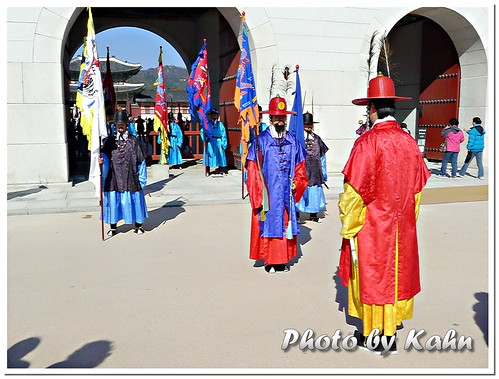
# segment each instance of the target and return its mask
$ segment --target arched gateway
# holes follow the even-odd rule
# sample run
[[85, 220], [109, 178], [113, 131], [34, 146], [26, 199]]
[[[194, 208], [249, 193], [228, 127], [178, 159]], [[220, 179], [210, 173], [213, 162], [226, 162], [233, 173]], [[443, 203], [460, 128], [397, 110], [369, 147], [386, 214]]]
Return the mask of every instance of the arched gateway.
[[[233, 109], [234, 80], [229, 80], [236, 76], [239, 53], [239, 46], [236, 33], [222, 14], [214, 8], [93, 8], [92, 12], [96, 33], [118, 26], [139, 27], [154, 33], [168, 41], [176, 49], [189, 70], [199, 51], [205, 38], [208, 42], [208, 65], [210, 72], [211, 89], [213, 106], [220, 108], [221, 120], [227, 125], [235, 125], [237, 116]], [[87, 25], [88, 12], [82, 11], [75, 21], [68, 36], [65, 49], [71, 55], [81, 44], [81, 36], [85, 34]], [[228, 132], [229, 142], [227, 150], [228, 163], [234, 165], [234, 157], [233, 153], [237, 151], [240, 135], [240, 128], [229, 127]], [[192, 125], [191, 130], [183, 131], [190, 140], [190, 146], [203, 149], [199, 136], [199, 125]], [[201, 156], [202, 150], [192, 152]], [[65, 59], [63, 66], [68, 66]], [[65, 105], [70, 102], [66, 98]], [[169, 63], [164, 59], [164, 65]], [[171, 108], [176, 105], [170, 104]]]
[[[16, 23], [27, 30], [20, 35], [10, 34], [9, 67], [10, 79], [8, 123], [17, 126], [9, 129], [8, 153], [11, 164], [8, 171], [8, 184], [39, 183], [65, 183], [69, 178], [66, 129], [70, 121], [69, 64], [72, 56], [81, 45], [86, 34], [88, 14], [85, 8], [11, 8], [8, 15], [12, 25]], [[239, 12], [234, 9], [224, 9], [223, 13], [215, 8], [115, 8], [97, 7], [92, 9], [96, 33], [118, 26], [138, 27], [151, 31], [168, 41], [178, 52], [189, 69], [196, 58], [205, 37], [209, 42], [209, 64], [213, 104], [220, 104], [220, 89], [239, 51], [237, 36], [240, 26]], [[235, 136], [231, 136], [230, 144], [236, 146]], [[27, 156], [33, 157], [29, 165], [25, 160]], [[25, 37], [30, 33], [34, 34], [31, 38]], [[19, 41], [24, 38], [31, 41]]]
[[[269, 90], [273, 68], [293, 67], [299, 63], [302, 93], [306, 93], [304, 110], [313, 111], [318, 123], [317, 130], [330, 149], [327, 159], [329, 171], [341, 171], [356, 136], [357, 121], [363, 113], [349, 101], [364, 94], [366, 89], [365, 63], [369, 40], [373, 30], [386, 31], [400, 42], [402, 56], [435, 55], [438, 40], [422, 35], [416, 44], [410, 29], [428, 30], [415, 24], [399, 24], [407, 16], [423, 17], [436, 24], [455, 52], [452, 58], [460, 70], [459, 90], [456, 98], [458, 116], [466, 126], [474, 116], [480, 116], [486, 125], [490, 118], [487, 95], [489, 84], [491, 17], [493, 10], [486, 8], [390, 8], [389, 12], [384, 8], [279, 8], [245, 8], [250, 35], [250, 45], [259, 103], [265, 108], [269, 100]], [[86, 30], [86, 8], [23, 8], [7, 8], [7, 159], [7, 181], [8, 185], [66, 183], [69, 179], [66, 127], [69, 120], [69, 61], [81, 43]], [[231, 152], [237, 152], [239, 135], [232, 95], [239, 51], [240, 8], [115, 8], [92, 8], [96, 32], [119, 26], [131, 26], [146, 29], [164, 38], [176, 49], [189, 70], [205, 37], [209, 44], [209, 63], [213, 102], [219, 106], [231, 134], [229, 141]], [[399, 112], [404, 121], [415, 131], [425, 129], [428, 136], [435, 127], [424, 127], [441, 122], [427, 122], [420, 117], [420, 103], [424, 101], [423, 69], [417, 77], [402, 73], [399, 93], [413, 97], [414, 101]], [[237, 155], [229, 154], [228, 158], [237, 165]], [[422, 114], [427, 115], [427, 108], [423, 103]], [[438, 61], [440, 56], [429, 57]]]
[[[233, 30], [224, 15], [218, 10], [214, 8], [99, 8], [92, 8], [94, 24], [97, 33], [115, 27], [140, 27], [156, 34], [169, 42], [177, 50], [189, 71], [196, 58], [205, 37], [208, 43], [208, 65], [210, 72], [211, 89], [213, 106], [220, 109], [220, 114], [225, 125], [236, 125], [237, 115], [233, 106], [233, 100], [235, 80], [231, 80], [236, 75], [239, 53], [239, 45], [237, 39], [237, 31]], [[65, 49], [72, 57], [75, 50], [81, 46], [82, 40], [81, 36], [86, 33], [88, 13], [85, 9], [77, 17], [69, 33]], [[240, 128], [230, 127], [228, 131], [229, 144], [227, 150], [227, 160], [229, 165], [235, 165], [234, 158], [238, 158], [237, 148], [240, 137]], [[191, 125], [190, 129], [183, 132], [193, 150], [194, 157], [202, 157], [202, 143], [199, 136], [199, 125]], [[175, 110], [175, 104], [169, 104], [170, 110]], [[168, 60], [163, 57], [163, 63], [167, 66]], [[67, 67], [66, 58], [62, 66]], [[70, 100], [66, 99], [65, 104], [69, 104]], [[238, 18], [237, 11], [233, 13]], [[231, 14], [227, 9], [226, 13]]]

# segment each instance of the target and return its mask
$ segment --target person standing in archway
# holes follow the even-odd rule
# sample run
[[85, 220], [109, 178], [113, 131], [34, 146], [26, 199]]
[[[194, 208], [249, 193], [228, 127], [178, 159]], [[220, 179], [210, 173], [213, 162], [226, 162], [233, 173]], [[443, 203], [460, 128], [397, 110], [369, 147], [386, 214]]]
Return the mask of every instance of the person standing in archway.
[[[329, 148], [325, 145], [320, 136], [313, 132], [314, 125], [313, 114], [307, 112], [303, 114], [305, 137], [306, 161], [306, 168], [308, 180], [308, 185], [302, 197], [296, 206], [298, 212], [306, 213], [310, 213], [310, 220], [320, 224], [321, 220], [317, 214], [326, 208], [326, 202], [324, 192], [322, 186], [327, 180], [326, 157], [325, 155]], [[300, 215], [297, 213], [298, 220]]]
[[340, 194], [338, 203], [342, 225], [340, 234], [343, 240], [338, 276], [342, 278], [342, 284], [348, 287], [348, 314], [362, 320], [363, 330], [355, 331], [359, 346], [378, 353], [382, 352], [384, 346], [380, 343], [371, 349], [367, 343], [373, 334], [381, 334], [392, 354], [396, 352], [396, 330], [403, 320], [412, 318], [415, 295], [420, 292], [419, 263], [416, 223], [418, 215], [421, 192], [430, 175], [416, 142], [409, 134], [402, 130], [395, 119], [395, 102], [411, 98], [396, 96], [393, 81], [381, 74], [369, 82], [367, 97], [353, 100], [353, 104], [368, 106], [372, 128], [356, 140], [344, 169], [344, 192]]
[[137, 126], [137, 131], [139, 138], [142, 142], [145, 142], [145, 130], [146, 132], [145, 125], [145, 120], [140, 117], [142, 116], [139, 115], [136, 120], [135, 122]]
[[213, 108], [206, 113], [210, 118], [208, 121], [208, 128], [207, 132], [202, 126], [200, 133], [201, 140], [206, 143], [203, 156], [203, 164], [206, 168], [206, 176], [210, 176], [210, 168], [217, 167], [220, 174], [226, 175], [225, 168], [227, 165], [227, 161], [225, 153], [225, 149], [227, 148], [227, 137], [224, 124], [218, 119], [219, 113], [215, 108]]
[[167, 156], [167, 161], [169, 165], [173, 166], [177, 166], [183, 164], [181, 149], [183, 142], [183, 137], [181, 129], [179, 125], [175, 120], [174, 112], [169, 112], [168, 116], [169, 120], [169, 127], [168, 138], [170, 142], [170, 145]]
[[128, 117], [126, 111], [121, 110], [115, 113], [115, 121], [116, 133], [106, 138], [102, 150], [102, 158], [98, 161], [102, 165], [103, 199], [104, 222], [111, 225], [107, 235], [112, 236], [117, 235], [117, 223], [122, 220], [127, 224], [135, 224], [135, 234], [144, 234], [143, 224], [148, 215], [143, 189], [147, 183], [146, 158], [143, 146], [138, 139], [127, 130]]

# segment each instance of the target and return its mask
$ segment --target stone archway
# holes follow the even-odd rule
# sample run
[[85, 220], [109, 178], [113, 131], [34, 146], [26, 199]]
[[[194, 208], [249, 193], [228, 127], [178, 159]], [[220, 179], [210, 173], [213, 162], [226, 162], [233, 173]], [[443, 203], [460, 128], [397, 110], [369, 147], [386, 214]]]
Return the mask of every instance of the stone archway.
[[[473, 14], [473, 25], [463, 16], [456, 11], [446, 8], [426, 8], [408, 9], [394, 8], [389, 16], [384, 13], [382, 18], [380, 9], [380, 17], [369, 26], [370, 33], [375, 30], [391, 33], [400, 20], [409, 15], [422, 16], [436, 23], [447, 34], [455, 48], [461, 70], [459, 105], [458, 118], [470, 124], [473, 117], [479, 115], [483, 120], [487, 118], [486, 109], [487, 100], [488, 60], [487, 53], [488, 41], [479, 37], [487, 37], [487, 29], [479, 30], [474, 25], [488, 25], [488, 15], [480, 10]], [[412, 96], [414, 100], [402, 106], [402, 113], [405, 118], [398, 121], [407, 121], [408, 126], [416, 123], [419, 92], [412, 88], [420, 83], [415, 83], [410, 77], [405, 86], [397, 88], [397, 92], [402, 91], [402, 95]], [[371, 33], [364, 39], [363, 48], [366, 54], [360, 54], [363, 60], [367, 58], [368, 45]], [[401, 49], [411, 49], [410, 38]], [[383, 19], [383, 24], [378, 21]]]
[[[69, 175], [66, 127], [70, 118], [69, 110], [70, 106], [68, 89], [69, 61], [81, 42], [86, 31], [86, 9], [71, 7], [63, 8], [35, 7], [29, 8], [9, 8], [7, 17], [10, 30], [18, 32], [9, 34], [7, 43], [8, 49], [8, 70], [9, 86], [8, 117], [9, 125], [7, 145], [8, 158], [11, 163], [8, 168], [7, 177], [8, 184], [68, 183]], [[94, 23], [97, 32], [119, 25], [139, 26], [156, 34], [169, 41], [177, 50], [190, 70], [205, 37], [209, 42], [210, 56], [215, 58], [209, 66], [212, 83], [213, 102], [218, 103], [218, 89], [234, 56], [239, 50], [237, 39], [240, 21], [239, 11], [234, 8], [222, 8], [223, 12], [216, 8], [93, 8]], [[38, 158], [29, 164], [17, 164], [33, 154]], [[45, 133], [39, 133], [42, 127]]]
[[403, 18], [393, 27], [388, 35], [389, 42], [393, 49], [393, 77], [398, 94], [411, 97], [411, 100], [402, 102], [397, 106], [399, 120], [405, 122], [426, 158], [430, 160], [442, 160], [443, 154], [439, 148], [443, 140], [441, 136], [441, 132], [451, 118], [458, 118], [460, 99], [459, 95], [461, 71], [458, 56], [453, 42], [441, 26], [428, 18], [411, 13]]
[[[20, 22], [26, 29], [27, 23], [31, 23], [34, 34], [29, 41], [9, 43], [12, 47], [9, 56], [14, 63], [9, 66], [11, 85], [8, 92], [12, 95], [8, 113], [9, 124], [23, 125], [23, 128], [9, 128], [8, 153], [10, 161], [21, 162], [26, 155], [35, 152], [40, 159], [30, 165], [11, 165], [8, 174], [8, 183], [65, 183], [69, 177], [66, 127], [70, 119], [69, 77], [69, 62], [73, 54], [79, 46], [86, 31], [87, 11], [83, 8], [31, 8], [25, 11], [19, 8], [10, 11], [8, 18], [11, 23]], [[208, 41], [210, 56], [217, 58], [224, 55], [227, 59], [213, 59], [209, 66], [212, 83], [212, 96], [214, 103], [218, 104], [218, 89], [232, 58], [239, 50], [237, 34], [217, 8], [98, 8], [92, 9], [96, 33], [119, 25], [137, 26], [150, 31], [169, 41], [177, 50], [190, 70], [205, 37]], [[51, 120], [45, 125], [46, 133], [36, 133], [40, 119]], [[237, 14], [236, 10], [224, 9], [225, 13]]]
[[[212, 105], [218, 108], [220, 97], [220, 88], [231, 63], [239, 50], [236, 36], [226, 19], [216, 8], [102, 8], [92, 8], [93, 21], [97, 34], [102, 31], [120, 26], [134, 27], [144, 29], [157, 35], [168, 41], [177, 51], [182, 58], [189, 72], [196, 58], [205, 38], [208, 43], [208, 65], [210, 73]], [[85, 32], [88, 13], [84, 10], [77, 17], [67, 38], [65, 51], [73, 52], [81, 43], [79, 36]], [[195, 146], [202, 145], [199, 139], [199, 126], [192, 124], [189, 132]], [[62, 64], [66, 67], [66, 61]]]
[[[299, 20], [302, 24], [311, 23], [321, 28], [325, 25], [335, 26], [336, 21], [350, 24], [356, 32], [354, 48], [347, 58], [340, 52], [330, 52], [331, 61], [344, 63], [325, 68], [311, 60], [310, 70], [301, 72], [302, 82], [318, 87], [322, 84], [324, 75], [338, 81], [341, 95], [332, 96], [324, 90], [320, 101], [315, 101], [318, 117], [337, 118], [344, 123], [358, 118], [358, 108], [352, 107], [349, 99], [360, 95], [358, 90], [366, 87], [366, 79], [363, 75], [370, 36], [373, 30], [391, 30], [398, 20], [410, 13], [425, 16], [439, 24], [451, 38], [458, 52], [462, 73], [462, 86], [459, 118], [466, 120], [494, 109], [487, 106], [487, 90], [489, 61], [492, 56], [492, 23], [493, 10], [488, 8], [459, 8], [455, 11], [447, 8], [389, 8], [372, 8], [366, 9], [346, 8], [337, 14], [330, 11], [315, 15], [318, 9], [303, 16], [298, 9], [282, 8], [287, 17], [283, 18], [279, 8], [247, 8], [247, 20], [250, 31], [250, 43], [257, 85], [259, 103], [265, 108], [273, 64], [289, 63], [288, 58], [301, 53], [296, 45], [290, 47], [283, 36], [290, 33], [299, 37], [307, 48], [304, 57], [311, 57], [315, 53], [310, 47], [317, 41], [316, 34], [305, 35], [289, 26], [285, 18]], [[64, 80], [68, 75], [64, 63], [71, 53], [70, 33], [85, 8], [65, 7], [9, 7], [7, 11], [7, 75], [8, 81], [7, 118], [7, 181], [9, 185], [24, 184], [68, 183], [66, 121], [66, 101]], [[188, 67], [196, 55], [203, 37], [201, 31], [212, 27], [209, 16], [196, 18], [196, 29], [189, 28], [184, 31], [196, 44], [191, 50], [172, 40], [170, 35], [160, 33], [151, 26], [148, 30], [161, 35], [176, 47]], [[337, 163], [347, 156], [351, 133], [338, 128], [324, 133], [337, 153], [331, 167], [341, 168]], [[240, 8], [206, 8], [219, 19], [225, 19], [227, 28], [235, 38], [240, 32]], [[80, 44], [85, 28], [84, 22], [72, 37]], [[331, 28], [329, 39], [345, 37], [335, 28]], [[212, 77], [223, 78], [222, 70], [211, 65], [210, 70], [220, 70]], [[168, 14], [162, 14], [163, 24], [167, 23]], [[281, 33], [274, 31], [276, 25], [282, 28]], [[217, 56], [210, 46], [210, 57]], [[132, 16], [136, 22], [140, 14]], [[27, 162], [26, 157], [37, 157]]]
[[481, 12], [476, 15], [477, 19], [472, 24], [464, 17], [456, 11], [445, 8], [420, 8], [411, 12], [430, 19], [440, 25], [446, 32], [454, 43], [461, 68], [461, 83], [459, 117], [458, 118], [463, 121], [463, 125], [470, 124], [473, 117], [479, 115], [485, 123], [488, 115], [484, 113], [487, 102], [487, 88], [489, 60], [487, 56], [488, 42], [486, 39], [481, 39], [480, 36], [487, 36], [486, 32], [477, 29], [482, 25], [488, 25], [488, 20], [487, 15]]

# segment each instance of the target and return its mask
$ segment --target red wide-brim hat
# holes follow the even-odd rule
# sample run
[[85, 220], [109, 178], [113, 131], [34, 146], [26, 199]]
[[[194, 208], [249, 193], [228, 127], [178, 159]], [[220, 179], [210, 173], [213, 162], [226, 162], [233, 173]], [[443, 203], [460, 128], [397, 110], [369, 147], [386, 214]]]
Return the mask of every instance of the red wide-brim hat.
[[295, 115], [298, 113], [291, 111], [286, 111], [287, 107], [286, 100], [281, 97], [277, 96], [273, 98], [272, 98], [269, 103], [269, 110], [265, 111], [261, 111], [260, 114], [280, 115], [284, 115], [291, 114]]
[[395, 89], [394, 84], [391, 78], [383, 76], [381, 72], [380, 72], [377, 77], [370, 80], [369, 85], [367, 92], [367, 97], [352, 100], [352, 103], [356, 105], [368, 105], [369, 101], [375, 99], [393, 99], [397, 102], [398, 101], [408, 100], [412, 97], [403, 97], [395, 95]]

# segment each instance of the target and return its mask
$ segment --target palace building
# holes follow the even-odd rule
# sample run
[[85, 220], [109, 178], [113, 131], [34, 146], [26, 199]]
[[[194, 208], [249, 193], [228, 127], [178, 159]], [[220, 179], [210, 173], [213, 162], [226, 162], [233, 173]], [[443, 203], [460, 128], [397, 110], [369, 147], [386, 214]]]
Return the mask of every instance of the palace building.
[[[141, 93], [145, 87], [145, 83], [127, 83], [126, 81], [140, 71], [143, 67], [138, 63], [131, 63], [118, 59], [113, 56], [109, 58], [110, 68], [112, 75], [115, 92], [118, 103], [126, 103], [127, 99], [130, 101], [136, 95]], [[71, 95], [71, 101], [75, 102], [76, 98], [77, 86], [80, 72], [81, 56], [75, 56], [70, 62], [69, 66], [70, 82], [69, 87]], [[102, 79], [104, 80], [107, 72], [107, 58], [100, 57], [99, 60]]]

